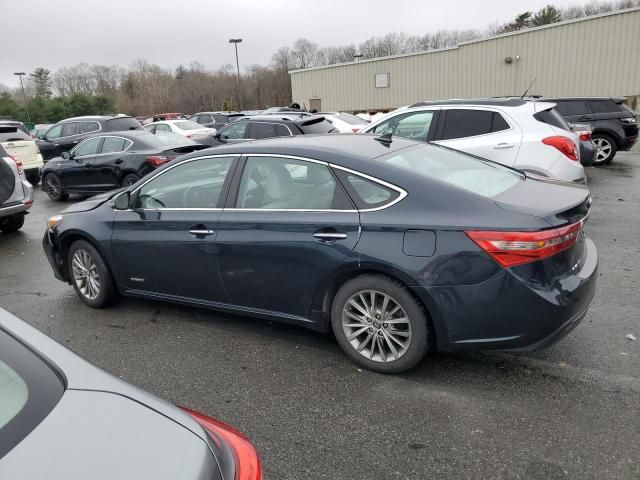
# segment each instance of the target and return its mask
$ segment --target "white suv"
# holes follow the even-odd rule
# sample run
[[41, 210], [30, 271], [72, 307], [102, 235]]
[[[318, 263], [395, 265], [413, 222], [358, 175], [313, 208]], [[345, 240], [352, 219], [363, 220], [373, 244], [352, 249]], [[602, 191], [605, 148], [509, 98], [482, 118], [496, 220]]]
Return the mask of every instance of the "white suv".
[[33, 203], [33, 187], [26, 179], [21, 161], [17, 160], [9, 155], [4, 148], [0, 145], [0, 231], [4, 233], [8, 233], [16, 231], [22, 227], [26, 213]]
[[566, 122], [555, 110], [553, 103], [527, 101], [517, 98], [498, 98], [490, 99], [422, 102], [396, 110], [366, 127], [361, 133], [388, 134], [437, 143], [534, 174], [570, 182], [586, 183], [584, 170], [579, 158], [579, 139]]

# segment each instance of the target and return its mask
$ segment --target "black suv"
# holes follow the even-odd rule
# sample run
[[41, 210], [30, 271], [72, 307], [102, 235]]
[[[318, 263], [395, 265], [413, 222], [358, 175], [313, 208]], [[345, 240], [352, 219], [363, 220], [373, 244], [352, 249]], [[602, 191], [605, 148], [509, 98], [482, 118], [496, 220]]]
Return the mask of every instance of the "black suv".
[[244, 116], [242, 113], [232, 112], [199, 112], [190, 117], [191, 120], [205, 127], [214, 128], [218, 131], [230, 123]]
[[99, 116], [88, 116], [76, 117], [63, 120], [50, 127], [43, 135], [38, 138], [37, 142], [44, 161], [59, 156], [62, 152], [71, 150], [80, 142], [86, 138], [104, 132], [135, 130], [143, 129], [141, 125], [135, 118], [122, 115], [103, 115]]
[[284, 114], [278, 115], [266, 115], [243, 117], [230, 124], [222, 129], [208, 141], [202, 142], [212, 146], [229, 143], [234, 143], [267, 138], [299, 135], [306, 134], [320, 134], [337, 132], [335, 128], [322, 116], [291, 114]]
[[618, 150], [630, 150], [638, 138], [638, 125], [635, 113], [624, 104], [625, 98], [609, 97], [576, 97], [574, 98], [547, 98], [543, 100], [557, 103], [556, 109], [569, 123], [590, 123], [593, 127], [592, 139], [596, 147], [596, 154], [594, 158], [594, 165], [602, 165], [610, 163]]

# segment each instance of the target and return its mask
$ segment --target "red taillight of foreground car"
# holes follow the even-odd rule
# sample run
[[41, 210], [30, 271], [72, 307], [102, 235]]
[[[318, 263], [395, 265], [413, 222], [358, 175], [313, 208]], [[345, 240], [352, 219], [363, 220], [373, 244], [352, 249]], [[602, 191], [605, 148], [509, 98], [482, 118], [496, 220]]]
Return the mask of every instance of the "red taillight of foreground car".
[[156, 168], [169, 161], [174, 159], [176, 157], [172, 156], [149, 156], [144, 159], [155, 168]]
[[236, 468], [234, 480], [262, 480], [262, 470], [260, 461], [254, 446], [246, 436], [232, 427], [212, 418], [206, 416], [200, 413], [184, 407], [179, 407], [184, 411], [190, 415], [204, 429], [214, 442], [223, 441], [227, 447], [229, 447], [233, 454]]
[[8, 155], [8, 156], [15, 164], [19, 174], [22, 174], [23, 172], [23, 165], [21, 161], [14, 156], [12, 155]]
[[571, 160], [576, 161], [578, 160], [578, 155], [576, 146], [574, 142], [569, 138], [562, 136], [550, 136], [552, 137], [547, 137], [542, 140], [542, 143], [554, 147], [562, 153]]
[[576, 132], [580, 135], [579, 136], [580, 141], [590, 141], [592, 136], [591, 132]]
[[571, 225], [554, 229], [531, 232], [487, 231], [465, 231], [466, 235], [501, 265], [505, 267], [511, 267], [544, 259], [569, 248], [576, 243], [582, 226], [582, 221]]

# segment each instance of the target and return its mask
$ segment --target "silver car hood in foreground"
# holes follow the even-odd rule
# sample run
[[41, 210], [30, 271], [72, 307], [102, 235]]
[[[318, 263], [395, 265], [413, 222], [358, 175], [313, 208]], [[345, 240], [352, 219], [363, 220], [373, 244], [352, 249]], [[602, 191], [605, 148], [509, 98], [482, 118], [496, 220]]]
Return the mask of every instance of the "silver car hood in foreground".
[[62, 375], [66, 384], [66, 389], [60, 401], [43, 421], [21, 442], [0, 460], [0, 478], [25, 480], [38, 479], [143, 479], [210, 479], [220, 478], [219, 468], [202, 429], [191, 417], [174, 406], [96, 367], [16, 317], [0, 308], [0, 327], [18, 339], [42, 357]]

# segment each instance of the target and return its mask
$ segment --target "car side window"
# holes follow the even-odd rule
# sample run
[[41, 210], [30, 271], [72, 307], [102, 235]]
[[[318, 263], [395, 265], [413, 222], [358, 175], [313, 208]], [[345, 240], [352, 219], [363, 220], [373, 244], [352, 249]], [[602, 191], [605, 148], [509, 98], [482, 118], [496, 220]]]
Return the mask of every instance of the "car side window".
[[593, 113], [614, 113], [619, 111], [615, 103], [611, 100], [589, 100], [589, 106]]
[[75, 122], [69, 122], [71, 123], [67, 123], [63, 124], [62, 133], [62, 137], [72, 136], [77, 134], [77, 123]]
[[56, 125], [48, 130], [45, 134], [45, 139], [48, 140], [54, 140], [60, 137], [61, 137], [62, 131], [62, 125]]
[[95, 137], [84, 141], [79, 144], [73, 151], [74, 157], [97, 155], [99, 147], [103, 137]]
[[560, 114], [564, 116], [579, 115], [585, 115], [589, 113], [586, 102], [582, 101], [558, 101], [557, 104], [556, 109]]
[[280, 124], [276, 124], [275, 126], [275, 130], [276, 136], [281, 137], [286, 136], [290, 136], [292, 135], [288, 128], [285, 126]]
[[275, 125], [270, 123], [248, 122], [250, 124], [249, 129], [249, 138], [256, 139], [271, 138], [276, 136]]
[[368, 209], [380, 207], [393, 201], [401, 194], [397, 191], [361, 176], [343, 171], [338, 169], [336, 172], [344, 185], [346, 185], [352, 198], [359, 209]]
[[387, 134], [419, 140], [426, 140], [428, 134], [433, 120], [434, 115], [434, 111], [425, 111], [421, 112], [415, 112], [396, 116], [385, 121], [373, 128], [371, 131], [382, 135]]
[[342, 189], [336, 181], [327, 165], [302, 160], [274, 157], [249, 157], [246, 162], [240, 184], [236, 208], [264, 209], [311, 210], [349, 209], [353, 208]]
[[97, 122], [78, 122], [77, 125], [77, 134], [81, 134], [88, 133], [96, 131], [97, 131], [101, 128]]
[[103, 144], [101, 148], [101, 153], [116, 153], [121, 152], [131, 143], [129, 140], [119, 137], [105, 137]]
[[149, 209], [168, 208], [188, 209], [201, 208], [217, 208], [224, 182], [233, 161], [233, 157], [209, 157], [185, 162], [165, 171], [151, 180], [140, 188], [135, 203], [135, 208]]
[[165, 124], [157, 124], [155, 130], [156, 132], [159, 131], [171, 132], [171, 129], [169, 125]]
[[220, 139], [241, 139], [245, 138], [245, 134], [247, 127], [247, 122], [238, 122], [234, 123], [220, 131]]
[[495, 112], [481, 110], [459, 109], [446, 110], [442, 140], [470, 137], [480, 135], [506, 130], [510, 128], [508, 124], [501, 115]]

